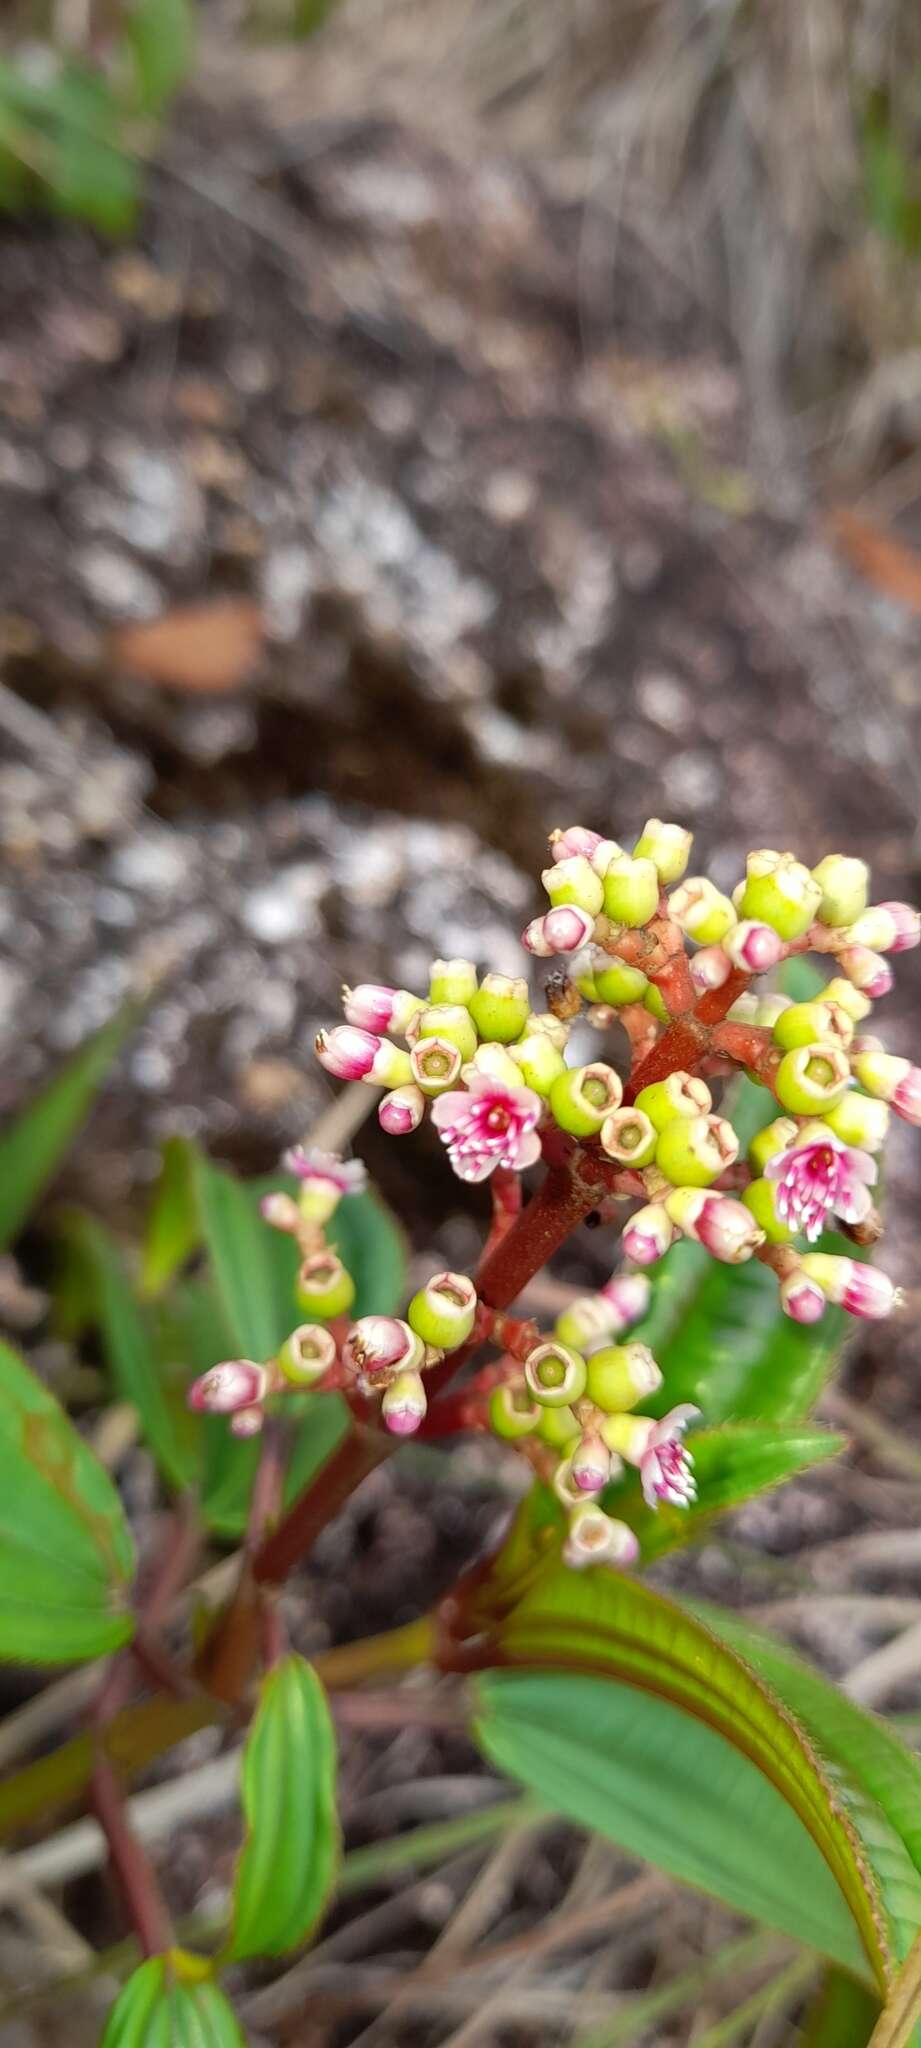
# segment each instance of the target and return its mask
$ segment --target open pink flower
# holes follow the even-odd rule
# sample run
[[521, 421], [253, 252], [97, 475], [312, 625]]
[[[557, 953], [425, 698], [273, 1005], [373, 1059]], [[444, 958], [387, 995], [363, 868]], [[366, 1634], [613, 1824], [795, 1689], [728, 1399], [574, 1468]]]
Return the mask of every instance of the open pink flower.
[[359, 1160], [343, 1161], [338, 1155], [295, 1144], [284, 1155], [282, 1165], [303, 1183], [318, 1183], [324, 1186], [329, 1185], [341, 1198], [363, 1193], [367, 1183], [367, 1170]]
[[770, 1159], [765, 1166], [765, 1177], [777, 1183], [776, 1207], [780, 1219], [795, 1231], [803, 1231], [808, 1241], [815, 1241], [831, 1214], [852, 1225], [863, 1221], [871, 1206], [870, 1190], [877, 1178], [876, 1163], [866, 1151], [844, 1145], [830, 1129], [825, 1137], [791, 1147]]
[[493, 1075], [473, 1072], [465, 1090], [451, 1090], [436, 1099], [431, 1116], [447, 1149], [454, 1172], [468, 1182], [483, 1182], [498, 1166], [519, 1170], [534, 1163], [540, 1157], [540, 1142], [536, 1129], [542, 1106], [539, 1096], [528, 1088], [510, 1086]]
[[640, 1473], [644, 1499], [653, 1509], [662, 1501], [685, 1509], [696, 1497], [697, 1488], [693, 1475], [693, 1459], [682, 1442], [684, 1432], [690, 1422], [698, 1416], [699, 1410], [691, 1404], [681, 1404], [673, 1409], [651, 1429], [640, 1463]]

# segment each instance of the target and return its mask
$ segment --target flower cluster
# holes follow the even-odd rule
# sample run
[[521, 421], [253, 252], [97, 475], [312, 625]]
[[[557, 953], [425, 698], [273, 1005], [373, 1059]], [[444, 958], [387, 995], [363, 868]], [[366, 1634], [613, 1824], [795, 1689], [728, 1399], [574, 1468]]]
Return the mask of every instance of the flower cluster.
[[[920, 914], [902, 903], [869, 904], [869, 874], [863, 862], [832, 853], [811, 870], [790, 853], [756, 849], [731, 895], [688, 871], [691, 834], [652, 818], [631, 850], [582, 826], [554, 832], [542, 880], [550, 907], [527, 926], [522, 943], [534, 959], [562, 958], [535, 1007], [525, 978], [479, 973], [469, 960], [435, 960], [426, 995], [369, 983], [343, 990], [345, 1022], [317, 1035], [317, 1056], [332, 1075], [380, 1087], [379, 1122], [393, 1136], [416, 1131], [427, 1111], [459, 1179], [493, 1184], [494, 1223], [480, 1275], [438, 1274], [399, 1317], [351, 1314], [355, 1285], [323, 1234], [338, 1202], [363, 1186], [363, 1169], [296, 1148], [284, 1161], [300, 1182], [299, 1197], [277, 1193], [264, 1202], [266, 1219], [298, 1241], [300, 1324], [274, 1361], [229, 1361], [194, 1385], [192, 1405], [228, 1414], [242, 1434], [260, 1427], [269, 1398], [294, 1388], [339, 1386], [357, 1406], [379, 1399], [383, 1423], [398, 1435], [419, 1429], [428, 1410], [425, 1376], [491, 1343], [501, 1357], [463, 1382], [459, 1427], [487, 1426], [519, 1447], [553, 1484], [570, 1517], [565, 1556], [574, 1564], [629, 1561], [637, 1546], [631, 1529], [605, 1511], [601, 1497], [627, 1464], [638, 1468], [647, 1504], [685, 1507], [694, 1499], [693, 1465], [682, 1436], [696, 1412], [680, 1406], [660, 1422], [636, 1411], [660, 1390], [661, 1372], [646, 1344], [629, 1332], [647, 1313], [652, 1268], [682, 1236], [733, 1265], [756, 1257], [775, 1273], [785, 1314], [812, 1323], [832, 1301], [859, 1317], [885, 1316], [897, 1299], [891, 1281], [862, 1258], [828, 1253], [818, 1241], [833, 1223], [863, 1251], [882, 1230], [872, 1196], [890, 1112], [921, 1125], [921, 1072], [864, 1031], [874, 1001], [892, 986], [889, 959], [921, 938]], [[549, 1337], [499, 1311], [518, 1290], [490, 1295], [491, 1264], [509, 1227], [527, 1233], [528, 1209], [517, 1220], [519, 1176], [542, 1160], [609, 1223], [619, 1216], [624, 1267], [600, 1293], [572, 1304]], [[774, 1096], [773, 1117], [743, 1149], [725, 1082], [746, 1072]], [[828, 964], [828, 977], [809, 1001], [758, 986], [756, 978], [809, 951]], [[604, 1034], [619, 1030], [627, 1055], [569, 1065], [569, 1038], [580, 1019]]]

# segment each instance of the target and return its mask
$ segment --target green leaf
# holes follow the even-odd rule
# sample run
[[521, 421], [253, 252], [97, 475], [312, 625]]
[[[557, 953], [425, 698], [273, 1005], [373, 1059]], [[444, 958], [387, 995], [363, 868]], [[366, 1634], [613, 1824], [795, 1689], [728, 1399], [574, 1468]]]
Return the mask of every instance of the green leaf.
[[[480, 1735], [488, 1754], [545, 1798], [685, 1879], [811, 1944], [847, 1969], [861, 1970], [861, 1942], [882, 1990], [890, 1983], [899, 1951], [905, 1894], [890, 1879], [891, 1830], [873, 1799], [858, 1805], [791, 1705], [709, 1628], [647, 1587], [606, 1571], [569, 1572], [557, 1562], [552, 1531], [528, 1574], [519, 1555], [517, 1582], [481, 1568], [457, 1603], [454, 1631], [463, 1636], [448, 1661], [502, 1667], [480, 1682]], [[897, 1873], [902, 1884], [911, 1876], [904, 1853]]]
[[246, 2048], [244, 2039], [231, 2008], [218, 1986], [208, 1979], [197, 1980], [178, 1977], [174, 1958], [154, 1957], [135, 1970], [123, 1988], [109, 2016], [99, 2048]]
[[790, 1650], [716, 1606], [695, 1602], [695, 1613], [741, 1657], [794, 1715], [818, 1751], [862, 1837], [880, 1889], [897, 1960], [907, 1957], [921, 1922], [921, 1761], [887, 1726], [855, 1704]]
[[147, 114], [160, 114], [192, 69], [195, 50], [195, 19], [188, 0], [138, 0], [124, 18], [124, 33], [134, 61], [138, 106]]
[[814, 2006], [805, 2021], [801, 2035], [801, 2048], [866, 2048], [879, 2014], [879, 2004], [861, 1984], [837, 1969], [829, 1969], [825, 1974]]
[[248, 1831], [235, 1873], [232, 1929], [224, 1959], [281, 1955], [304, 1941], [320, 1917], [334, 1881], [340, 1846], [336, 1809], [336, 1741], [325, 1692], [311, 1665], [291, 1655], [267, 1676], [244, 1751], [241, 1794]]
[[0, 1140], [0, 1249], [12, 1243], [44, 1189], [56, 1173], [87, 1114], [100, 1087], [121, 1048], [139, 1019], [140, 1006], [130, 1002], [83, 1046], [51, 1083]]
[[126, 1602], [134, 1565], [132, 1541], [118, 1495], [108, 1475], [55, 1400], [8, 1346], [0, 1343], [0, 1658], [41, 1663], [69, 1662], [105, 1655], [131, 1639], [134, 1623]]
[[406, 1241], [392, 1213], [371, 1189], [362, 1194], [344, 1199], [335, 1213], [327, 1234], [354, 1280], [356, 1287], [355, 1316], [371, 1313], [390, 1315], [398, 1310], [405, 1290], [407, 1252]]
[[144, 1232], [140, 1284], [142, 1295], [153, 1297], [161, 1293], [200, 1245], [201, 1225], [196, 1199], [191, 1151], [185, 1140], [170, 1137], [163, 1146], [161, 1170]]
[[281, 1235], [265, 1225], [250, 1189], [230, 1173], [213, 1165], [205, 1156], [193, 1148], [194, 1183], [202, 1233], [234, 1353], [261, 1363], [276, 1353], [295, 1322], [293, 1290], [285, 1297], [278, 1283], [278, 1269], [273, 1242]]
[[696, 1502], [685, 1511], [662, 1504], [655, 1511], [645, 1503], [639, 1478], [633, 1474], [606, 1491], [604, 1506], [636, 1531], [646, 1564], [676, 1548], [701, 1539], [714, 1517], [781, 1483], [798, 1473], [839, 1454], [845, 1448], [847, 1439], [826, 1430], [801, 1424], [769, 1425], [742, 1422], [723, 1424], [715, 1429], [698, 1431], [689, 1438], [698, 1490]]
[[83, 1212], [70, 1211], [62, 1219], [72, 1289], [76, 1270], [82, 1259], [87, 1290], [91, 1294], [108, 1366], [119, 1397], [137, 1407], [145, 1434], [169, 1483], [180, 1489], [193, 1483], [197, 1462], [188, 1429], [180, 1428], [165, 1399], [161, 1369], [148, 1327], [123, 1270], [118, 1251], [103, 1227]]

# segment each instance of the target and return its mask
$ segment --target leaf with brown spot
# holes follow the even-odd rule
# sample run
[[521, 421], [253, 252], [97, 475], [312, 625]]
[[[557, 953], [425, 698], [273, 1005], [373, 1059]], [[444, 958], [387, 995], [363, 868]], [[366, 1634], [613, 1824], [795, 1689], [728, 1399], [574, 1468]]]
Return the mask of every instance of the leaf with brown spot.
[[190, 693], [218, 694], [239, 690], [255, 673], [263, 643], [263, 620], [258, 606], [246, 599], [222, 599], [176, 608], [153, 622], [122, 626], [112, 634], [109, 647], [116, 665], [147, 681]]
[[135, 1562], [130, 1532], [113, 1482], [51, 1394], [7, 1345], [0, 1343], [0, 1658], [51, 1664], [105, 1655], [128, 1641], [135, 1625], [126, 1600]]

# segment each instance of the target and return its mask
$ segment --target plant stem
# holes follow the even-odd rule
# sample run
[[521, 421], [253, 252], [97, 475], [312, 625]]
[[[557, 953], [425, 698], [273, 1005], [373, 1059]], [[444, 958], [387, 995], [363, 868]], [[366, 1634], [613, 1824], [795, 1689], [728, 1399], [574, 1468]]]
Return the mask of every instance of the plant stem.
[[131, 1829], [113, 1768], [100, 1748], [94, 1762], [91, 1785], [92, 1806], [106, 1838], [111, 1864], [120, 1884], [142, 1951], [147, 1958], [165, 1953], [172, 1944], [172, 1927], [152, 1863]]
[[709, 1031], [694, 1012], [676, 1019], [669, 1025], [625, 1084], [624, 1103], [630, 1107], [642, 1089], [678, 1070], [692, 1071], [709, 1047]]
[[312, 1485], [294, 1504], [275, 1530], [259, 1547], [253, 1559], [253, 1579], [257, 1585], [277, 1585], [283, 1582], [293, 1567], [363, 1479], [392, 1452], [396, 1444], [382, 1432], [374, 1431], [357, 1422], [323, 1466]]

